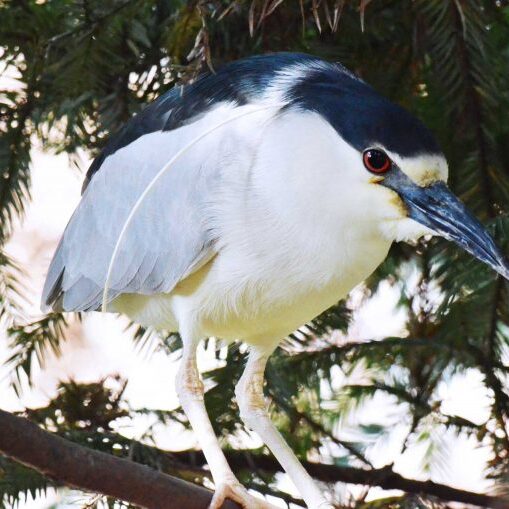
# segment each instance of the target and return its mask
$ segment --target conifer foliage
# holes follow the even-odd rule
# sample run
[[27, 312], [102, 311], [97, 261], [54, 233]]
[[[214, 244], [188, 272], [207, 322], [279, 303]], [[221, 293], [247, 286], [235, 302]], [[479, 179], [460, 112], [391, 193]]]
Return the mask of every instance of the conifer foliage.
[[[193, 80], [201, 70], [252, 54], [280, 51], [301, 51], [342, 62], [383, 94], [412, 111], [435, 132], [450, 164], [450, 186], [491, 230], [500, 245], [509, 251], [509, 4], [503, 0], [0, 0], [0, 323], [12, 350], [8, 362], [15, 386], [50, 350], [57, 353], [66, 336], [67, 318], [58, 314], [28, 318], [21, 273], [30, 271], [1, 250], [30, 199], [31, 151], [34, 142], [55, 153], [66, 152], [72, 160], [79, 148], [94, 155], [129, 118], [157, 96], [177, 84]], [[342, 302], [291, 336], [273, 356], [267, 369], [266, 393], [275, 422], [301, 460], [320, 464], [310, 472], [330, 488], [343, 506], [363, 508], [444, 507], [451, 501], [482, 504], [474, 493], [436, 489], [430, 485], [390, 484], [397, 474], [377, 458], [377, 446], [390, 438], [392, 426], [403, 423], [406, 435], [399, 440], [398, 455], [420, 442], [425, 453], [415, 460], [423, 473], [434, 473], [444, 463], [448, 445], [443, 437], [464, 436], [491, 452], [484, 474], [500, 497], [506, 491], [509, 472], [509, 284], [443, 239], [426, 239], [413, 246], [394, 244], [389, 257], [363, 288], [364, 297]], [[64, 383], [46, 407], [22, 413], [42, 427], [79, 444], [139, 462], [184, 479], [209, 486], [203, 461], [190, 451], [173, 453], [156, 448], [149, 434], [136, 442], [123, 436], [114, 423], [149, 415], [163, 424], [188, 424], [181, 410], [131, 409], [123, 399], [123, 382], [117, 379], [112, 385]], [[207, 373], [207, 406], [228, 457], [243, 483], [260, 493], [276, 496], [290, 504], [300, 502], [282, 491], [276, 477], [281, 470], [265, 449], [240, 451], [238, 438], [243, 436], [232, 389], [245, 361], [243, 350], [235, 346], [220, 350], [221, 367]], [[357, 307], [383, 286], [397, 292], [406, 327], [402, 336], [353, 341], [345, 334]], [[441, 388], [454, 377], [466, 373], [479, 375], [490, 405], [484, 420], [474, 422], [445, 410]], [[6, 505], [59, 484], [9, 459], [0, 457], [0, 497]], [[357, 422], [354, 434], [347, 424], [362, 407], [377, 399], [391, 403], [387, 416], [378, 411], [369, 422]], [[401, 494], [368, 502], [369, 486], [400, 487]], [[355, 476], [367, 488], [345, 498], [340, 482]], [[168, 353], [179, 349], [179, 339], [171, 336], [159, 340]], [[146, 331], [138, 330], [133, 339], [146, 338]], [[111, 506], [121, 502], [106, 499]]]

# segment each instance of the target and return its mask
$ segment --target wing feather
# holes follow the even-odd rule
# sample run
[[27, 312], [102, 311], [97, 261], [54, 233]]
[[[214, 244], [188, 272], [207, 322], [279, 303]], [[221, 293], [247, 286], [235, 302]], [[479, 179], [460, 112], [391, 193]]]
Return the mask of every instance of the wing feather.
[[[100, 308], [107, 271], [117, 239], [132, 208], [150, 181], [173, 155], [207, 126], [206, 118], [172, 131], [158, 131], [143, 136], [107, 157], [86, 188], [81, 201], [66, 229], [50, 267], [43, 293], [43, 304], [54, 309], [82, 311]], [[184, 156], [161, 178], [142, 204], [130, 224], [121, 244], [110, 276], [108, 301], [123, 293], [137, 293], [148, 294], [171, 291], [180, 279], [200, 266], [214, 255], [214, 240], [207, 225], [206, 210], [210, 197], [220, 182], [221, 162], [224, 151], [224, 142], [216, 137], [201, 144]], [[216, 106], [214, 118], [208, 120], [216, 122], [235, 106]], [[229, 136], [227, 129], [219, 138]]]

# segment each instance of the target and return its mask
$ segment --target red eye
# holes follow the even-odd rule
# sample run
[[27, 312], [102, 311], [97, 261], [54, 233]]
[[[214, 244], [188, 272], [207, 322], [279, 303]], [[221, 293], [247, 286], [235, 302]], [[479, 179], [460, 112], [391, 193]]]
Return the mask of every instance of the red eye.
[[366, 149], [363, 154], [363, 161], [365, 166], [370, 172], [378, 174], [386, 173], [391, 167], [392, 163], [390, 159], [386, 153], [381, 150], [377, 149]]

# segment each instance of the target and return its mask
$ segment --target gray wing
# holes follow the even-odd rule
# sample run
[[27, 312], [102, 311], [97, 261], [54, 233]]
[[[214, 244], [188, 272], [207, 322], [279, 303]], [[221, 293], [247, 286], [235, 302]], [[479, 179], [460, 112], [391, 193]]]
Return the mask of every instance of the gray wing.
[[[133, 206], [152, 178], [190, 137], [176, 131], [156, 132], [145, 135], [107, 157], [87, 187], [80, 203], [67, 226], [50, 267], [43, 292], [43, 305], [60, 310], [92, 310], [100, 308], [106, 276], [113, 250], [122, 228]], [[214, 241], [206, 225], [207, 198], [214, 189], [219, 178], [218, 166], [207, 165], [207, 155], [202, 148], [183, 158], [166, 172], [147, 196], [129, 225], [121, 244], [110, 276], [108, 302], [123, 292], [148, 294], [171, 291], [181, 278], [214, 256]]]
[[[111, 256], [123, 226], [132, 208], [151, 180], [180, 149], [231, 112], [232, 105], [221, 96], [212, 101], [203, 90], [208, 80], [204, 79], [183, 95], [180, 87], [163, 96], [130, 121], [92, 164], [85, 180], [82, 199], [67, 226], [50, 266], [42, 295], [42, 309], [78, 311], [99, 309]], [[214, 240], [207, 225], [206, 210], [211, 195], [219, 182], [229, 131], [225, 130], [202, 140], [163, 175], [143, 202], [130, 224], [120, 245], [108, 284], [108, 302], [123, 293], [151, 294], [170, 291], [183, 277], [199, 267], [214, 255]]]

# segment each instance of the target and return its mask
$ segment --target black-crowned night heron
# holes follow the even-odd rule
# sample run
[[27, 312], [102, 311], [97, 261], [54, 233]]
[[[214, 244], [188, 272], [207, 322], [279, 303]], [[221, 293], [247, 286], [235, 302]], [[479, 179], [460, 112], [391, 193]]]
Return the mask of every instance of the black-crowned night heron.
[[115, 135], [87, 172], [82, 199], [67, 227], [52, 262], [43, 293], [43, 306], [58, 310], [87, 311], [100, 309], [124, 313], [140, 324], [180, 332], [185, 347], [177, 383], [180, 400], [207, 459], [217, 489], [210, 508], [217, 509], [228, 496], [250, 509], [270, 506], [246, 492], [229, 467], [211, 427], [203, 401], [203, 388], [196, 365], [196, 347], [202, 338], [213, 336], [232, 341], [240, 339], [250, 345], [249, 361], [235, 391], [242, 419], [266, 443], [301, 493], [309, 509], [331, 507], [268, 418], [263, 395], [263, 379], [266, 360], [284, 337], [341, 299], [380, 265], [393, 241], [415, 239], [425, 234], [439, 234], [457, 243], [507, 278], [509, 267], [484, 228], [446, 187], [447, 163], [431, 133], [414, 116], [384, 98], [342, 66], [301, 54], [277, 54], [241, 60], [162, 95]]

